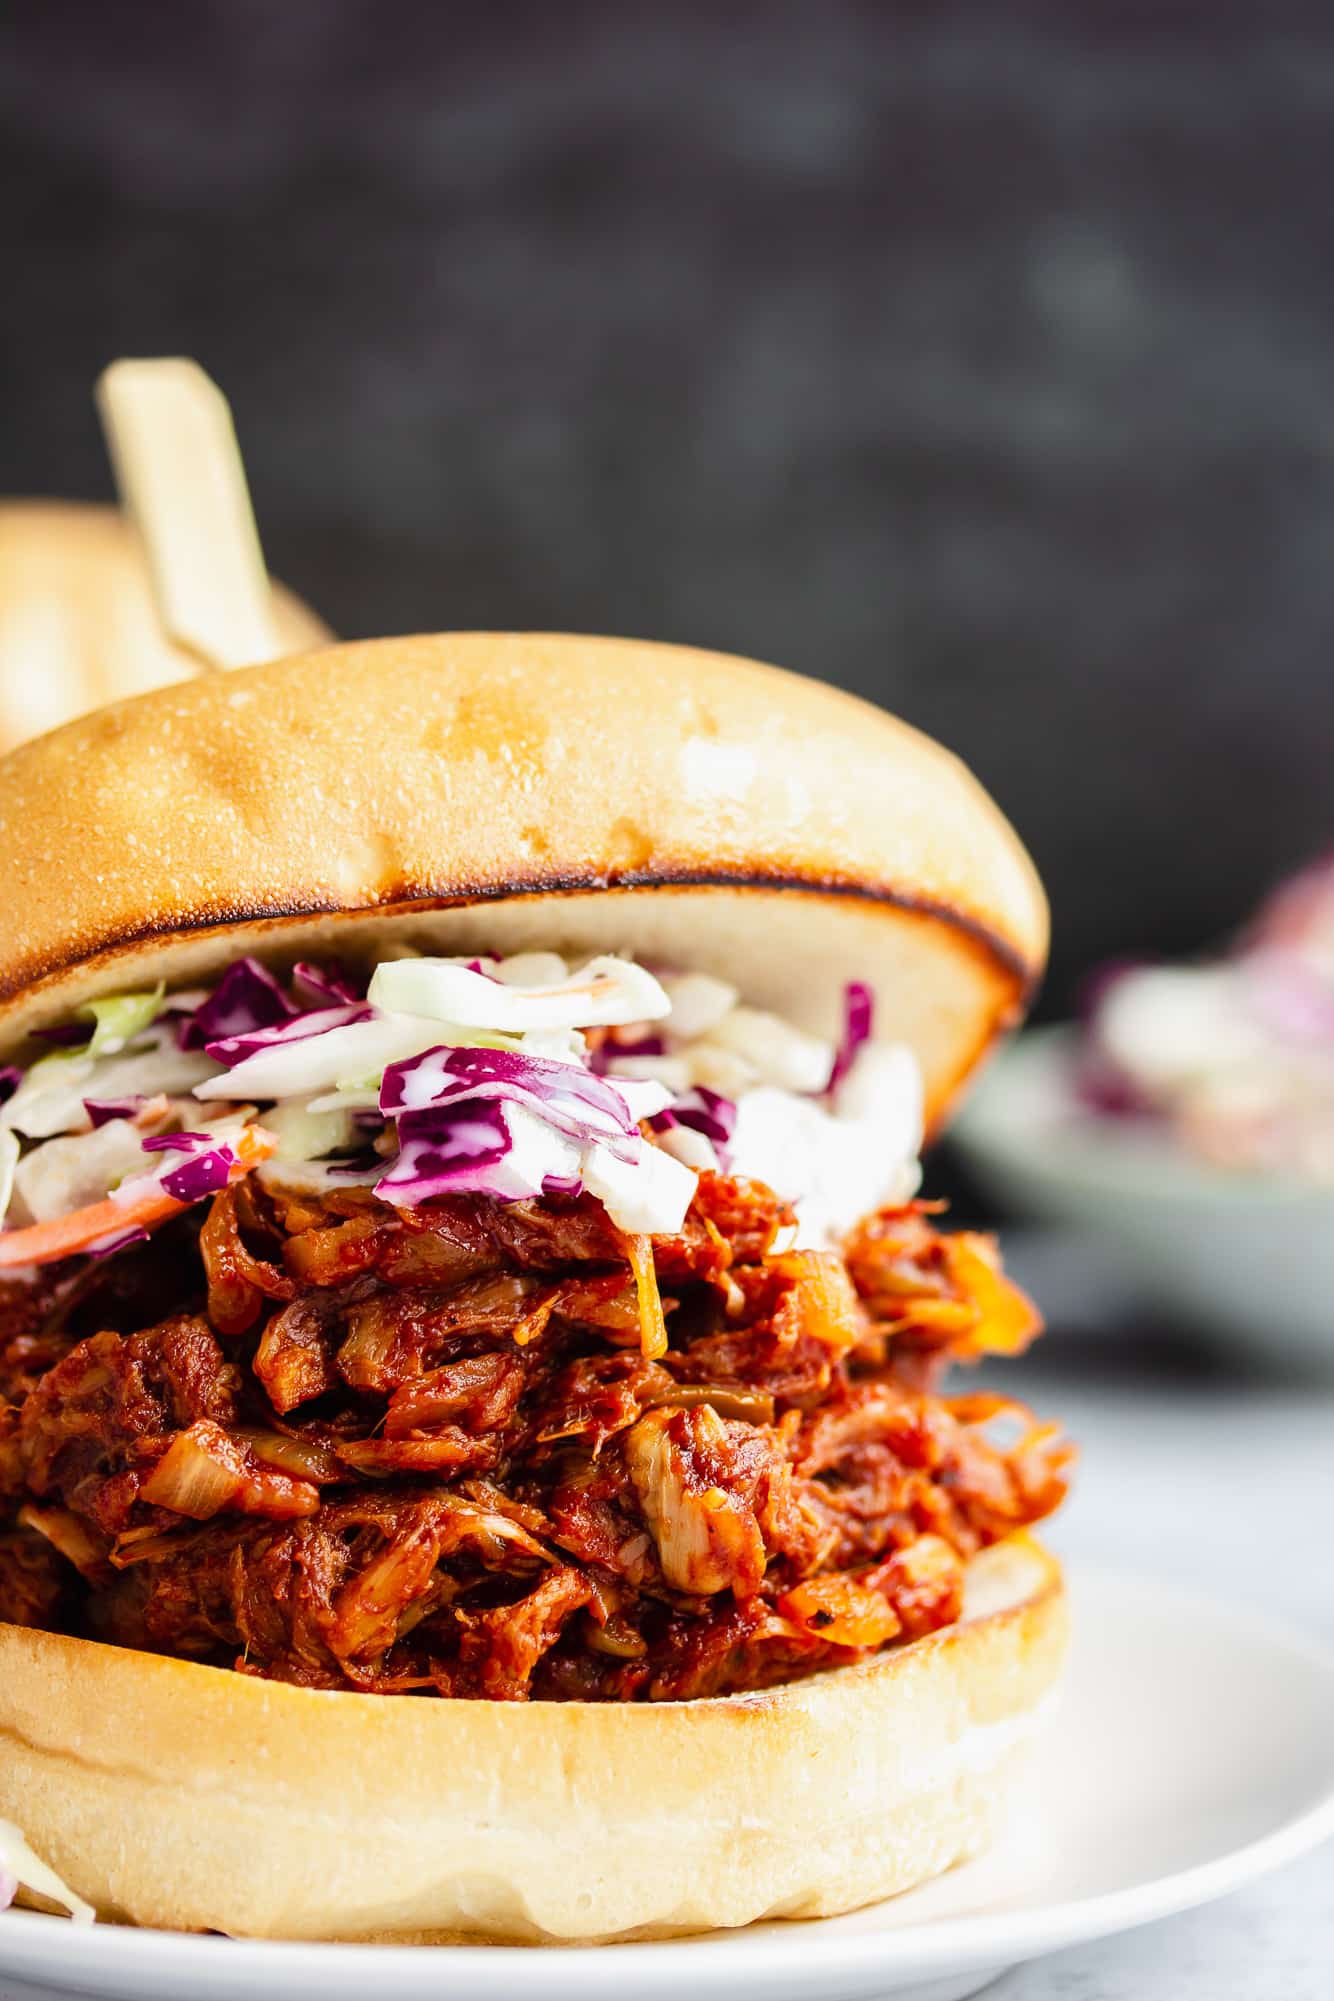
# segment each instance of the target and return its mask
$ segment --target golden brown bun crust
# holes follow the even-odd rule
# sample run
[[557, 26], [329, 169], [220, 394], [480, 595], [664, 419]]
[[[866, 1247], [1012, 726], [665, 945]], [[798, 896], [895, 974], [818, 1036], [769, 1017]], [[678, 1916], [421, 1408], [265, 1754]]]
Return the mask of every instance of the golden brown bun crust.
[[1058, 1567], [1023, 1536], [976, 1561], [970, 1621], [875, 1659], [754, 1696], [664, 1705], [505, 1704], [323, 1693], [23, 1629], [0, 1626], [0, 1815], [19, 1822], [34, 1849], [103, 1914], [170, 1928], [213, 1928], [259, 1936], [598, 1940], [735, 1926], [767, 1916], [828, 1916], [912, 1887], [986, 1845], [1064, 1654], [1067, 1621]]
[[[106, 703], [189, 678], [200, 664], [162, 635], [153, 606], [145, 564], [132, 528], [117, 509], [86, 504], [36, 501], [0, 504], [0, 751]], [[283, 653], [293, 653], [329, 643], [329, 630], [299, 599], [276, 583], [273, 588], [275, 624]]]
[[842, 979], [871, 978], [881, 1009], [879, 1034], [917, 1044], [936, 1112], [999, 1031], [1015, 1021], [1044, 963], [1048, 913], [1034, 869], [1013, 831], [961, 763], [930, 739], [849, 695], [770, 667], [689, 649], [567, 635], [455, 634], [353, 644], [164, 690], [83, 719], [0, 760], [0, 937], [0, 1040], [13, 1039], [87, 994], [146, 978], [199, 979], [236, 950], [374, 949], [352, 914], [369, 912], [446, 949], [551, 944], [646, 951], [736, 975], [749, 997], [835, 1028]]

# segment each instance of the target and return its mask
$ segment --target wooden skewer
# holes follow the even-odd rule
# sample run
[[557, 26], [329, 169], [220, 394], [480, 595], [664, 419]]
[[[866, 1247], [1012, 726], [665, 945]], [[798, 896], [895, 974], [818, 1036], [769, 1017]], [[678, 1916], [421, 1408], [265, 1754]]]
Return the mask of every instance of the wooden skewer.
[[229, 406], [219, 389], [194, 361], [174, 358], [114, 361], [97, 381], [96, 399], [122, 502], [142, 538], [158, 613], [165, 633], [208, 668], [231, 668], [271, 659], [281, 650], [273, 622], [271, 591]]

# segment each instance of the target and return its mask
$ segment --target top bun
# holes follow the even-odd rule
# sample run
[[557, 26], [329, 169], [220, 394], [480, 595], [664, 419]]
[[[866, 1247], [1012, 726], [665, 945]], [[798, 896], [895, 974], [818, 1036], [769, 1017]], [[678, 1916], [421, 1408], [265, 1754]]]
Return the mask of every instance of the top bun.
[[1018, 1018], [1044, 963], [1048, 913], [1031, 860], [992, 801], [955, 757], [901, 721], [828, 686], [749, 661], [677, 647], [576, 636], [471, 633], [389, 639], [338, 647], [160, 690], [89, 715], [0, 759], [0, 938], [0, 1053], [86, 999], [130, 984], [198, 982], [243, 949], [280, 962], [314, 954], [373, 955], [394, 944], [448, 951], [615, 950], [729, 976], [749, 999], [825, 1036], [837, 1034], [845, 982], [864, 979], [876, 993], [876, 1035], [917, 1049], [932, 1123], [996, 1035]]
[[[156, 618], [144, 557], [132, 526], [115, 508], [62, 502], [23, 502], [0, 505], [0, 751], [106, 703], [188, 678], [199, 670], [199, 661], [165, 637]], [[312, 611], [279, 584], [273, 585], [273, 613], [282, 652], [289, 653], [328, 643], [332, 635]]]

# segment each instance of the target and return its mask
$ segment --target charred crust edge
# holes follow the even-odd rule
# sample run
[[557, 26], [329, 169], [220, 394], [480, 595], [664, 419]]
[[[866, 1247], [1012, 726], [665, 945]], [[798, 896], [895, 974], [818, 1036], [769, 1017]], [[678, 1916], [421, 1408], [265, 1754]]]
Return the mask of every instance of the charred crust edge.
[[630, 869], [615, 872], [559, 871], [496, 882], [457, 882], [447, 887], [399, 883], [365, 903], [349, 904], [332, 895], [300, 895], [250, 903], [222, 902], [86, 937], [67, 952], [0, 970], [0, 1001], [8, 1001], [80, 967], [130, 949], [248, 925], [337, 917], [355, 918], [416, 908], [426, 912], [539, 896], [643, 889], [740, 888], [842, 898], [887, 907], [951, 927], [992, 962], [1011, 985], [1011, 1004], [1015, 1017], [1028, 1006], [1040, 982], [1045, 965], [1029, 960], [997, 930], [948, 901], [886, 885], [831, 876], [806, 876], [779, 870], [721, 869]]

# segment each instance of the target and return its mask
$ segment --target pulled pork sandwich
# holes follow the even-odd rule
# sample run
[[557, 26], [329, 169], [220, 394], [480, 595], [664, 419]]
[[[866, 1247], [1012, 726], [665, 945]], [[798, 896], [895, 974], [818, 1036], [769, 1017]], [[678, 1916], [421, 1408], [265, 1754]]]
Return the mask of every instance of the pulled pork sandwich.
[[1060, 1572], [1026, 1532], [1062, 1500], [1069, 1454], [1055, 1429], [1000, 1394], [942, 1390], [949, 1365], [1024, 1347], [1038, 1323], [983, 1236], [950, 1232], [917, 1193], [919, 1144], [991, 1041], [1019, 1015], [1045, 952], [1045, 904], [1010, 827], [957, 761], [907, 727], [838, 692], [753, 664], [676, 649], [572, 638], [459, 635], [353, 645], [139, 697], [21, 748], [1, 764], [0, 1059], [10, 1063], [0, 1115], [0, 1812], [100, 1915], [269, 1936], [605, 1940], [840, 1911], [911, 1886], [980, 1846], [1062, 1661]]

